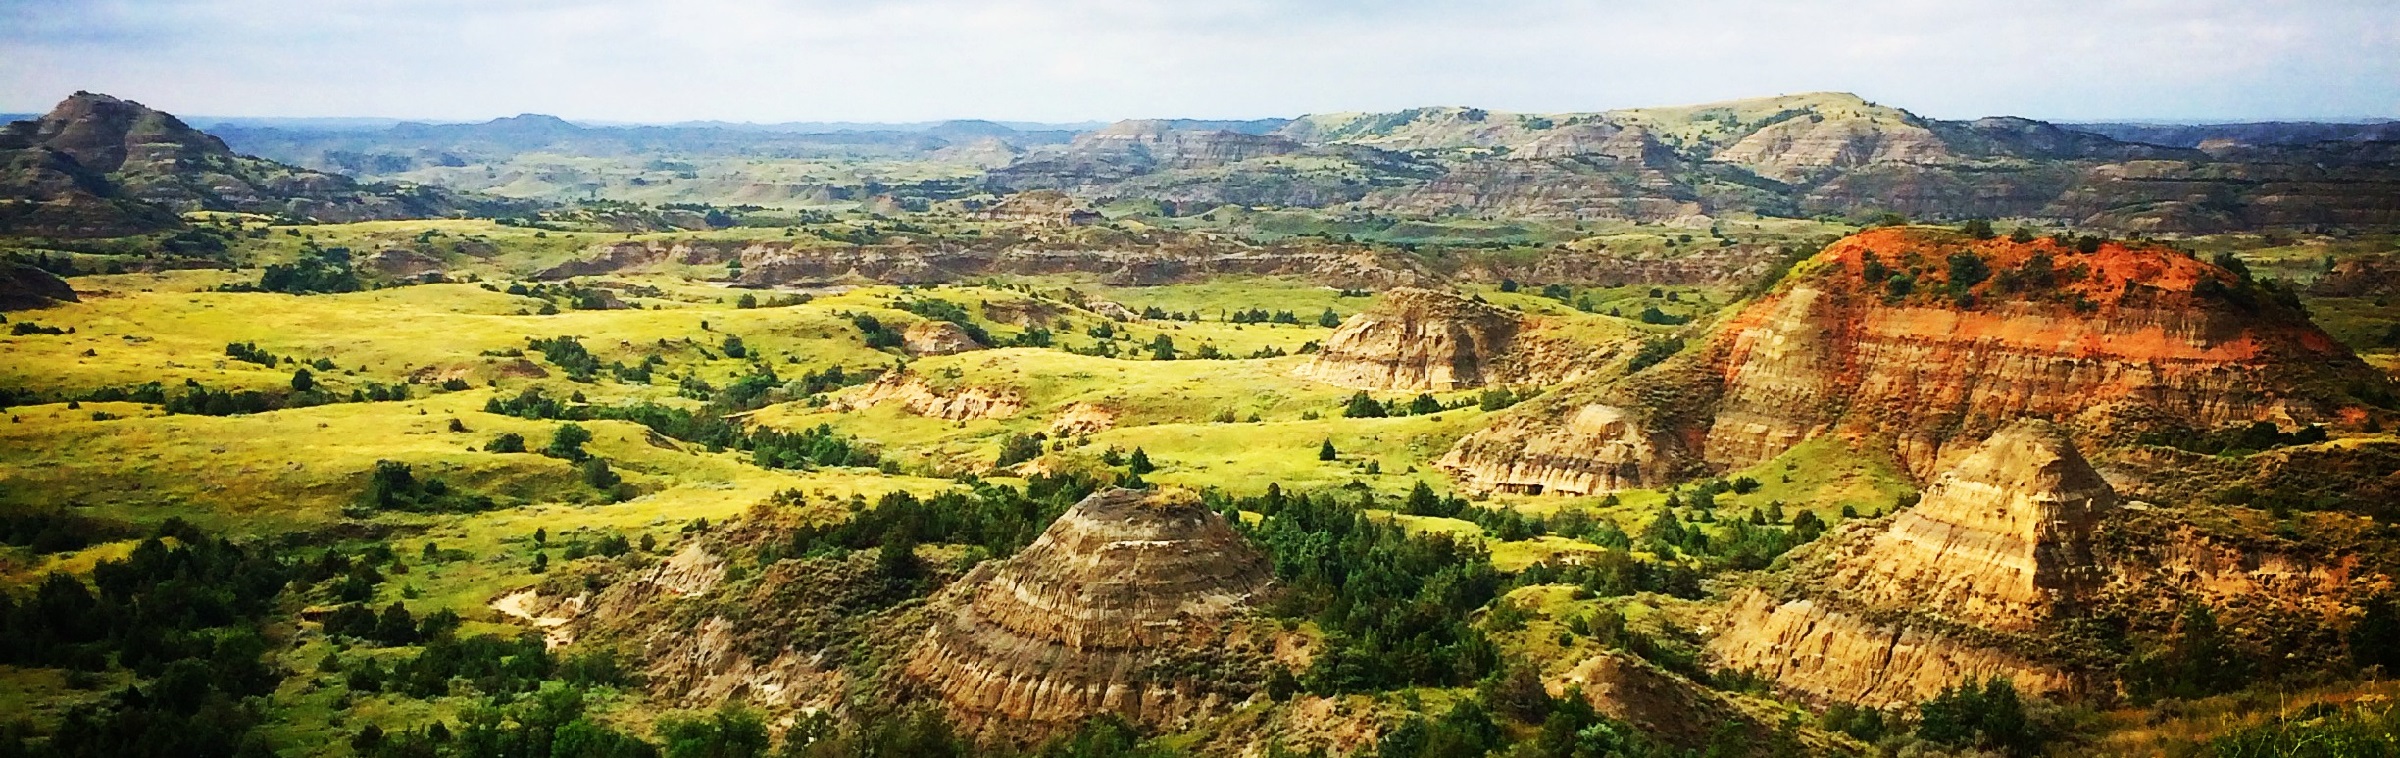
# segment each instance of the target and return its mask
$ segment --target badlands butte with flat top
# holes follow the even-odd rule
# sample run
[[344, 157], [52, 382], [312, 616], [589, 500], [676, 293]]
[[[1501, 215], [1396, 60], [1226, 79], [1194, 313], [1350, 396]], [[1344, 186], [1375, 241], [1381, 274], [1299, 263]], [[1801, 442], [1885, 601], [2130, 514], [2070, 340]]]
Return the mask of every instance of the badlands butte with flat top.
[[2011, 118], [1944, 121], [1838, 92], [1587, 113], [1509, 113], [1454, 107], [1241, 121], [1145, 120], [1058, 129], [967, 121], [857, 129], [603, 126], [531, 115], [470, 124], [189, 123], [126, 99], [81, 92], [0, 137], [0, 756], [1678, 756], [2391, 755], [2398, 751], [2400, 393], [2400, 148], [2390, 124], [2072, 125]]

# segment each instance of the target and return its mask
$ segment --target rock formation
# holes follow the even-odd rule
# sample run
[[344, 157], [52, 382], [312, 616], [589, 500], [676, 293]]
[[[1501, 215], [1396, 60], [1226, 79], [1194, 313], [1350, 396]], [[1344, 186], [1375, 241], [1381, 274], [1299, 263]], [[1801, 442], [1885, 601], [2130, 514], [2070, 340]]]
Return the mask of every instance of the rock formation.
[[1142, 725], [1163, 726], [1239, 703], [1255, 688], [1254, 672], [1234, 671], [1231, 627], [1272, 581], [1266, 561], [1217, 515], [1188, 494], [1114, 489], [1093, 494], [1067, 511], [1024, 551], [1004, 561], [976, 568], [935, 602], [952, 604], [906, 659], [906, 676], [932, 690], [957, 721], [982, 732], [1025, 737], [1070, 729], [1093, 715], [1110, 712]]
[[376, 219], [440, 217], [472, 210], [495, 214], [522, 207], [428, 187], [364, 185], [341, 175], [316, 172], [233, 153], [221, 140], [160, 111], [105, 95], [77, 92], [40, 118], [0, 126], [0, 230], [49, 236], [110, 236], [141, 233], [180, 226], [176, 213], [202, 210], [251, 212], [340, 222]]
[[1541, 323], [1512, 311], [1452, 293], [1415, 288], [1400, 288], [1386, 293], [1373, 307], [1343, 323], [1310, 362], [1295, 371], [1301, 377], [1339, 386], [1377, 390], [1445, 390], [1511, 384], [1550, 385], [1588, 373], [1608, 357], [1617, 345], [1568, 344], [1545, 333]]
[[70, 285], [52, 273], [28, 264], [11, 261], [0, 261], [0, 312], [41, 308], [64, 302], [78, 302], [78, 296]]
[[1010, 195], [978, 214], [981, 217], [996, 220], [1014, 221], [1043, 226], [1079, 226], [1097, 223], [1103, 217], [1087, 204], [1056, 190], [1035, 190]]
[[2188, 602], [2205, 605], [2250, 648], [2323, 654], [2358, 612], [2353, 604], [2390, 586], [2389, 566], [2348, 548], [2245, 532], [2236, 519], [2207, 518], [2146, 504], [2116, 505], [2115, 496], [2060, 428], [2042, 421], [2024, 421], [2001, 430], [1927, 488], [1920, 504], [1884, 519], [1852, 525], [1792, 554], [1793, 569], [1778, 585], [1736, 592], [1706, 653], [1714, 665], [1758, 673], [1807, 698], [1892, 708], [1918, 702], [1962, 681], [2009, 676], [2020, 690], [2043, 693], [2108, 693], [2123, 656], [2097, 639], [2169, 635]]
[[1508, 349], [1522, 327], [1520, 314], [1453, 294], [1405, 287], [1385, 294], [1371, 309], [1350, 319], [1324, 342], [1324, 347], [1297, 374], [1320, 382], [1364, 389], [1417, 389], [1448, 390], [1504, 382], [1489, 373], [1491, 363]]
[[2002, 430], [1926, 489], [1921, 503], [1880, 523], [1878, 529], [1845, 531], [1811, 550], [1791, 581], [1795, 594], [1779, 601], [1756, 589], [1736, 598], [1723, 631], [1708, 649], [1723, 666], [1763, 673], [1783, 686], [1822, 698], [1879, 706], [1915, 702], [1961, 680], [2006, 675], [2031, 692], [2071, 690], [2076, 682], [2063, 670], [1955, 633], [1959, 629], [2027, 633], [2087, 602], [2106, 580], [2091, 545], [2094, 527], [2115, 503], [2115, 496], [2059, 429], [2040, 421], [2026, 421]]
[[[1802, 440], [1832, 431], [1892, 442], [1892, 453], [1920, 479], [1939, 473], [1985, 435], [2018, 418], [2051, 418], [2094, 440], [2155, 428], [2211, 429], [2265, 420], [2289, 427], [2311, 423], [2355, 423], [2366, 411], [2352, 394], [2389, 385], [2387, 380], [2265, 288], [2178, 251], [2158, 246], [2107, 242], [2088, 252], [2055, 240], [1975, 240], [1947, 231], [1895, 228], [1866, 231], [1838, 242], [1799, 266], [1776, 289], [1714, 326], [1698, 347], [1634, 377], [1577, 382], [1460, 441], [1443, 463], [1481, 489], [1526, 488], [1622, 467], [1598, 441], [1619, 438], [1648, 439], [1662, 460], [1636, 462], [1640, 471], [1681, 471], [1699, 462], [1723, 471], [1770, 459]], [[1594, 426], [1586, 414], [1599, 406], [1626, 427]]]
[[949, 321], [929, 320], [910, 325], [903, 333], [902, 347], [908, 353], [919, 356], [934, 356], [949, 355], [981, 349], [985, 347], [979, 343], [962, 327]]
[[982, 387], [967, 387], [938, 392], [923, 376], [912, 373], [886, 373], [873, 383], [837, 398], [831, 406], [836, 410], [861, 410], [888, 403], [901, 403], [906, 410], [914, 415], [951, 420], [961, 420], [1011, 417], [1025, 409], [1024, 397], [1018, 392]]

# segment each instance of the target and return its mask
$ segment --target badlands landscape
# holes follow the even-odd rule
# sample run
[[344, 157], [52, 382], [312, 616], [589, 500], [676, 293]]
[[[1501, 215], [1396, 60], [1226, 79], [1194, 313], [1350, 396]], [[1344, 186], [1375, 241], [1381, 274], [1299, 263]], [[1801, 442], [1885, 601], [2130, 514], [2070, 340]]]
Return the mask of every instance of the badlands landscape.
[[1840, 92], [1574, 114], [1452, 107], [1232, 121], [621, 126], [533, 115], [460, 123], [188, 122], [127, 99], [81, 91], [0, 131], [0, 756], [1383, 756], [2383, 756], [2400, 754], [2400, 379], [2400, 133], [2391, 122], [2186, 125], [1937, 119]]

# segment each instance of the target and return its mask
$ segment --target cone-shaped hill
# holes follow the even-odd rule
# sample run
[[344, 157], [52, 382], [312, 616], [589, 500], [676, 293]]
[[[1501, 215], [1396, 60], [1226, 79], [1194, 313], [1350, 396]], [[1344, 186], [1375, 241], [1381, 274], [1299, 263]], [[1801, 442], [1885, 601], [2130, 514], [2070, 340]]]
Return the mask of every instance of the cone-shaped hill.
[[1091, 495], [1070, 509], [1026, 549], [1006, 560], [981, 567], [956, 584], [945, 599], [954, 609], [936, 622], [909, 657], [906, 675], [937, 693], [956, 719], [970, 728], [1002, 738], [1024, 738], [1072, 728], [1091, 716], [1109, 712], [1154, 727], [1242, 701], [1257, 685], [1262, 652], [1229, 642], [1235, 622], [1272, 583], [1268, 563], [1218, 515], [1189, 494], [1113, 489]]
[[2228, 627], [2254, 631], [2262, 648], [2315, 650], [2349, 624], [2347, 603], [2361, 588], [2389, 580], [2378, 569], [2343, 551], [2201, 530], [2179, 513], [2144, 506], [2119, 507], [2116, 495], [2057, 425], [2028, 419], [2003, 428], [1930, 483], [1920, 503], [1890, 517], [1846, 528], [1792, 555], [1792, 570], [1779, 584], [1736, 592], [1707, 651], [1716, 666], [1753, 672], [1809, 699], [1888, 707], [1916, 703], [1960, 682], [2008, 676], [2021, 689], [2038, 692], [2108, 692], [2125, 659], [2093, 636], [2095, 628], [2117, 625], [2110, 634], [2157, 635], [2169, 632], [2183, 603], [2208, 605]]
[[1716, 325], [1696, 348], [1629, 378], [1597, 377], [1528, 403], [1456, 445], [1443, 464], [1480, 488], [1583, 492], [1657, 484], [1700, 467], [1739, 468], [1772, 458], [1802, 440], [1831, 431], [1890, 441], [1893, 453], [1921, 479], [1945, 469], [1982, 438], [2016, 418], [2043, 418], [2066, 424], [2082, 439], [2120, 439], [2144, 429], [2204, 431], [2265, 420], [2289, 428], [2310, 423], [2362, 424], [2373, 410], [2357, 398], [2388, 390], [2389, 381], [2315, 326], [2286, 292], [2171, 248], [2146, 243], [1982, 240], [1944, 229], [1886, 228], [1845, 237], [1798, 266], [1776, 288]]

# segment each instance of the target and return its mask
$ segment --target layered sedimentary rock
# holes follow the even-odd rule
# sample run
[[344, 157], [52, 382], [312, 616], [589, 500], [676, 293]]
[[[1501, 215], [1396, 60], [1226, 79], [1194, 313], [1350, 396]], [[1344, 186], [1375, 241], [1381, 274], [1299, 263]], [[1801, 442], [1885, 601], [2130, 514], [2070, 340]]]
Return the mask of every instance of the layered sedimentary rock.
[[950, 355], [985, 348], [962, 327], [949, 321], [930, 320], [911, 325], [903, 333], [902, 348], [913, 355], [924, 356]]
[[2027, 420], [2001, 430], [1925, 489], [1919, 504], [1892, 517], [1890, 527], [1868, 539], [1858, 553], [1839, 562], [1822, 585], [1850, 602], [1914, 608], [1994, 629], [2025, 631], [2050, 618], [2056, 610], [2087, 600], [2102, 582], [2091, 544], [2092, 533], [2103, 516], [2116, 505], [2114, 493], [2056, 426]]
[[[1834, 431], [1892, 443], [1892, 452], [1916, 477], [1929, 478], [1963, 456], [1966, 448], [2015, 418], [2058, 420], [2089, 439], [2112, 439], [2149, 428], [2211, 429], [2263, 420], [2285, 426], [2358, 423], [2366, 412], [2354, 395], [2388, 386], [2388, 381], [2269, 290], [2189, 255], [2159, 246], [2107, 242], [2087, 252], [2055, 240], [1976, 240], [1938, 229], [1880, 229], [1846, 237], [1797, 267], [1781, 286], [1714, 326], [1697, 348], [1633, 378], [1591, 380], [1562, 390], [1549, 403], [1531, 404], [1460, 442], [1445, 463], [1474, 486], [1493, 489], [1541, 484], [1555, 472], [1618, 467], [1614, 460], [1538, 460], [1534, 449], [1600, 449], [1572, 438], [1570, 421], [1592, 404], [1616, 407], [1647, 438], [1675, 441], [1659, 449], [1728, 470], [1766, 461], [1804, 439]], [[1642, 468], [1673, 471], [1678, 461], [1659, 461]]]
[[616, 241], [593, 247], [584, 257], [559, 264], [537, 275], [543, 279], [559, 279], [637, 269], [658, 264], [722, 265], [739, 260], [742, 266], [739, 284], [754, 287], [826, 284], [865, 280], [883, 283], [922, 284], [962, 281], [997, 274], [1036, 275], [1083, 273], [1100, 274], [1108, 284], [1132, 286], [1164, 284], [1222, 275], [1294, 276], [1330, 286], [1375, 289], [1424, 283], [1430, 278], [1404, 257], [1387, 257], [1365, 247], [1303, 240], [1259, 245], [1221, 239], [1161, 234], [1161, 238], [1134, 245], [1106, 238], [1092, 240], [1007, 238], [1003, 235], [968, 245], [901, 242], [853, 246], [801, 241], [720, 240]]
[[1499, 377], [1488, 376], [1490, 364], [1510, 347], [1522, 327], [1520, 314], [1450, 293], [1404, 287], [1386, 294], [1375, 306], [1349, 320], [1325, 341], [1323, 349], [1296, 373], [1305, 378], [1336, 385], [1366, 389], [1422, 389], [1445, 390], [1502, 382]]
[[1583, 344], [1552, 335], [1539, 320], [1454, 293], [1405, 287], [1386, 293], [1373, 307], [1343, 323], [1311, 361], [1295, 371], [1301, 377], [1339, 386], [1376, 390], [1444, 390], [1514, 384], [1549, 385], [1590, 373], [1623, 346]]
[[1230, 627], [1272, 582], [1267, 563], [1216, 514], [1190, 495], [1114, 489], [1093, 494], [1069, 510], [1027, 548], [1007, 560], [977, 568], [936, 601], [948, 610], [907, 657], [905, 675], [932, 690], [956, 719], [978, 731], [1023, 735], [1070, 729], [1092, 716], [1108, 712], [1147, 726], [1165, 725], [1238, 703], [1257, 685], [1243, 673], [1226, 670]]
[[1918, 701], [1962, 680], [2007, 675], [2037, 693], [2073, 689], [2076, 680], [2062, 669], [1991, 644], [1992, 635], [1961, 636], [1963, 628], [2008, 634], [2029, 632], [2090, 600], [2108, 578], [2094, 557], [2092, 531], [2116, 501], [2112, 492], [2059, 429], [2043, 422], [2026, 421], [2004, 429], [1928, 487], [1920, 504], [1870, 528], [1844, 531], [1816, 547], [1796, 569], [1790, 594], [1780, 599], [1754, 589], [1737, 598], [1709, 652], [1722, 665], [1768, 675], [1783, 686], [1818, 697], [1881, 706]]
[[1011, 390], [973, 386], [939, 391], [923, 377], [914, 373], [886, 373], [872, 384], [836, 399], [832, 406], [837, 410], [860, 410], [888, 403], [900, 403], [910, 414], [950, 420], [1001, 418], [1014, 416], [1026, 407], [1022, 395]]

